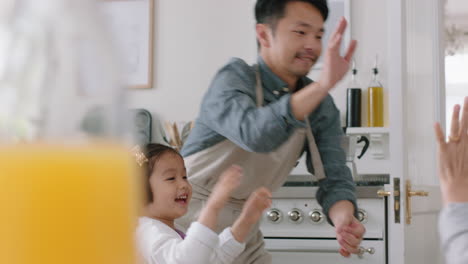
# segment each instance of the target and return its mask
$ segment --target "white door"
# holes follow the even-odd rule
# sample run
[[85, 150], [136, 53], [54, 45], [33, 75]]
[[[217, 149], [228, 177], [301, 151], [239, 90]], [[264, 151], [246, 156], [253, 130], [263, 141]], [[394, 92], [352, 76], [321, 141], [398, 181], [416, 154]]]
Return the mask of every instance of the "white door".
[[[437, 232], [438, 215], [441, 205], [437, 174], [436, 144], [433, 129], [434, 121], [440, 121], [443, 97], [440, 93], [444, 84], [444, 60], [442, 48], [442, 34], [443, 0], [392, 0], [387, 2], [389, 16], [389, 77], [389, 106], [391, 173], [391, 184], [385, 187], [392, 194], [389, 198], [388, 264], [442, 263]], [[423, 191], [429, 193], [428, 197], [408, 196], [406, 188], [411, 185], [411, 191]], [[398, 195], [395, 189], [395, 180], [399, 180], [399, 202], [397, 201]], [[399, 215], [395, 208], [400, 208]]]

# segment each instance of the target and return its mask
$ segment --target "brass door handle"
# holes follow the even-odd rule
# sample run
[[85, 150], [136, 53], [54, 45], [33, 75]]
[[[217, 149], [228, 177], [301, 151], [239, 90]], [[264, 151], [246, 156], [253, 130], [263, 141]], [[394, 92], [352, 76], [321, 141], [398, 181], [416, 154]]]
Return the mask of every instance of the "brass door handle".
[[380, 197], [387, 197], [391, 195], [391, 192], [389, 191], [382, 190], [378, 190], [377, 192], [377, 196]]
[[406, 183], [406, 222], [408, 225], [411, 224], [412, 215], [411, 198], [411, 197], [415, 196], [419, 196], [426, 197], [429, 195], [429, 192], [418, 190], [420, 191], [415, 191], [411, 190], [411, 184], [410, 180], [407, 180]]
[[412, 197], [413, 196], [428, 196], [429, 194], [428, 192], [424, 191], [409, 191], [408, 194], [408, 196]]

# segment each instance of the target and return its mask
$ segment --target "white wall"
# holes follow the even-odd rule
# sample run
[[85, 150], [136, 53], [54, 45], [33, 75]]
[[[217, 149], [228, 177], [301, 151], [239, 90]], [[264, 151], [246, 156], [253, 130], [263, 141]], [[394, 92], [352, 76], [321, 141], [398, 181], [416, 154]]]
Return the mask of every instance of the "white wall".
[[[240, 57], [251, 63], [255, 62], [256, 56], [256, 44], [254, 28], [254, 9], [255, 0], [155, 0], [155, 27], [154, 88], [145, 90], [129, 90], [129, 106], [135, 108], [145, 108], [163, 120], [176, 121], [183, 121], [192, 120], [196, 118], [202, 97], [215, 73], [231, 56]], [[350, 0], [352, 5], [351, 31], [352, 37], [359, 41], [356, 57], [356, 61], [360, 71], [359, 75], [362, 85], [366, 86], [370, 81], [375, 55], [378, 52], [381, 62], [381, 78], [385, 87], [386, 79], [387, 20], [385, 11], [386, 1], [392, 0]], [[342, 110], [343, 117], [345, 110], [346, 88], [347, 79], [336, 87], [332, 93], [338, 106]], [[313, 71], [310, 76], [315, 77], [319, 76], [319, 71]]]

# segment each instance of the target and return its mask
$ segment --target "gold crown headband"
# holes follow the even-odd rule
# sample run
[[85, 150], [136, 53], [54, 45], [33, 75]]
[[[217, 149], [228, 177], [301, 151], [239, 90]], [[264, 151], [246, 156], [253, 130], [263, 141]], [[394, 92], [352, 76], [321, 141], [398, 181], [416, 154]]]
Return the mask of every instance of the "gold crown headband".
[[131, 151], [132, 151], [133, 156], [135, 157], [136, 161], [140, 167], [145, 163], [149, 161], [141, 149], [139, 145], [137, 145], [133, 147]]

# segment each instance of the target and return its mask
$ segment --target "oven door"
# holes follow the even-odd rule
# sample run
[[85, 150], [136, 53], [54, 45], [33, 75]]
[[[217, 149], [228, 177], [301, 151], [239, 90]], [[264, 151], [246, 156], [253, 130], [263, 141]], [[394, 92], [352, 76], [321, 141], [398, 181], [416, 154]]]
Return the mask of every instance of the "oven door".
[[344, 258], [339, 253], [339, 245], [335, 239], [319, 239], [303, 238], [299, 239], [281, 238], [269, 238], [265, 237], [265, 248], [269, 251], [272, 256], [273, 261], [272, 264], [285, 264], [283, 263], [300, 264], [320, 263], [329, 264], [352, 264], [356, 263], [367, 264], [386, 264], [385, 253], [385, 244], [383, 240], [363, 240], [360, 246], [373, 252], [372, 254], [368, 252], [364, 253], [361, 258], [354, 254], [351, 258]]

